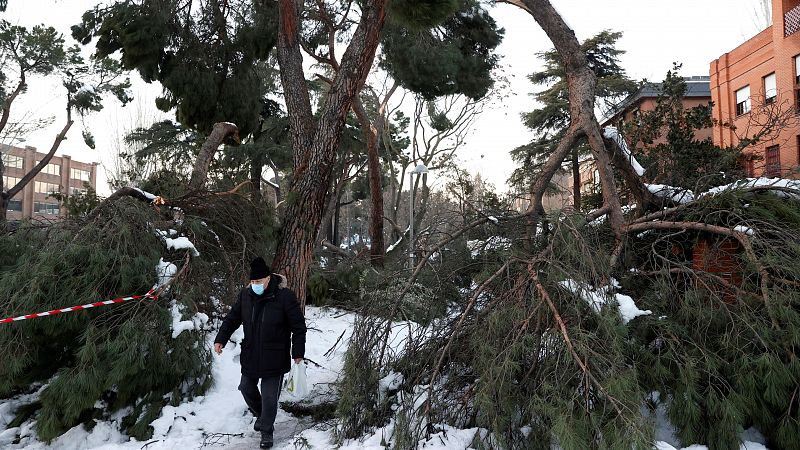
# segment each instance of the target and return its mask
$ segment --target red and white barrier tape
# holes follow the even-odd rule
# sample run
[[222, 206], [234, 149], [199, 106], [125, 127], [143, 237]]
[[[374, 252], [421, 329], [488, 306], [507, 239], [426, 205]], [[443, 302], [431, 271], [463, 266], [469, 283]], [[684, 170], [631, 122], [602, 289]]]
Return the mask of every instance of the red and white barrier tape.
[[157, 295], [153, 295], [154, 290], [151, 290], [144, 295], [140, 295], [113, 299], [104, 301], [75, 306], [38, 313], [30, 314], [16, 317], [12, 317], [0, 320], [0, 324], [7, 323], [46, 316], [56, 315], [62, 313], [75, 311], [112, 304], [117, 303], [121, 303], [130, 300], [134, 300], [148, 298], [157, 299]]

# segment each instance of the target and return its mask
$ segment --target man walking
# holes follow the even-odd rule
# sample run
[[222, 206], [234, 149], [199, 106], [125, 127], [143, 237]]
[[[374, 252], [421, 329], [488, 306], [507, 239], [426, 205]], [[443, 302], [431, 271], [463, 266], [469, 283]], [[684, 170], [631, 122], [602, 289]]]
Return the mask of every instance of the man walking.
[[[273, 434], [283, 376], [291, 370], [291, 358], [297, 364], [301, 363], [304, 356], [306, 332], [305, 320], [294, 292], [286, 287], [286, 279], [281, 275], [272, 273], [263, 258], [259, 257], [251, 261], [250, 284], [239, 292], [238, 299], [224, 320], [214, 341], [214, 352], [220, 354], [234, 332], [240, 325], [244, 325], [244, 338], [242, 342], [240, 359], [242, 375], [239, 388], [247, 405], [256, 418], [254, 429], [261, 432], [260, 448], [269, 448], [273, 446]], [[261, 379], [261, 392], [257, 387]]]

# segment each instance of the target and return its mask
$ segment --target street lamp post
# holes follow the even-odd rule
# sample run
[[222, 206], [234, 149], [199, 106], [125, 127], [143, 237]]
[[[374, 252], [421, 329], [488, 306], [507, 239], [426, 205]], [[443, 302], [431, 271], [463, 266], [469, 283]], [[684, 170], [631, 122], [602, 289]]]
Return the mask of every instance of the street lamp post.
[[410, 200], [409, 205], [409, 213], [410, 218], [409, 225], [409, 252], [411, 269], [413, 270], [415, 262], [414, 249], [415, 240], [414, 239], [414, 197], [413, 174], [417, 174], [418, 179], [423, 174], [428, 172], [427, 167], [423, 164], [419, 164], [414, 169], [409, 172], [409, 196]]

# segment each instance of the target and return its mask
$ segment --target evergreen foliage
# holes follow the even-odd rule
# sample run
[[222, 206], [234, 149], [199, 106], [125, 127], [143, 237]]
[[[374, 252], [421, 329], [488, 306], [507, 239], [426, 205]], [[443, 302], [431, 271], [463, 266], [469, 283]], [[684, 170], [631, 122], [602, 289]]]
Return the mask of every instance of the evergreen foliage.
[[178, 121], [184, 126], [207, 136], [216, 122], [231, 121], [239, 127], [240, 135], [245, 136], [257, 129], [268, 86], [265, 80], [266, 61], [276, 42], [277, 6], [274, 2], [250, 1], [211, 2], [194, 9], [190, 2], [179, 0], [159, 1], [148, 0], [140, 2], [116, 1], [107, 6], [97, 7], [83, 14], [82, 23], [72, 27], [73, 38], [85, 45], [96, 39], [96, 55], [104, 57], [120, 51], [122, 67], [128, 70], [137, 70], [146, 82], [158, 81], [165, 91], [156, 103], [157, 107], [165, 112], [176, 108]]
[[[388, 71], [402, 86], [429, 100], [445, 95], [462, 94], [473, 99], [484, 97], [494, 83], [492, 73], [498, 62], [498, 58], [493, 52], [500, 43], [504, 33], [478, 1], [473, 0], [441, 1], [394, 1], [390, 12], [397, 14], [402, 4], [410, 3], [414, 6], [395, 21], [391, 13], [383, 33], [381, 67]], [[415, 21], [421, 17], [430, 17], [434, 24], [452, 7], [452, 3], [457, 3], [457, 11], [437, 26], [411, 27], [405, 25], [409, 16], [413, 14]], [[428, 15], [428, 7], [438, 10]]]
[[[150, 424], [167, 404], [175, 405], [204, 393], [211, 384], [211, 354], [206, 339], [207, 325], [173, 335], [173, 320], [189, 320], [199, 313], [215, 317], [221, 304], [215, 299], [232, 299], [246, 277], [246, 266], [252, 257], [274, 251], [275, 231], [272, 212], [239, 196], [186, 195], [185, 181], [167, 173], [153, 178], [144, 186], [180, 205], [179, 209], [152, 207], [128, 197], [101, 204], [86, 214], [82, 203], [70, 218], [45, 228], [25, 226], [0, 238], [0, 311], [4, 317], [148, 292], [158, 278], [156, 267], [160, 259], [171, 261], [180, 270], [169, 290], [156, 300], [140, 300], [8, 324], [0, 336], [0, 350], [10, 357], [0, 368], [0, 399], [43, 386], [36, 404], [18, 410], [20, 416], [35, 411], [36, 427], [40, 439], [49, 441], [80, 423], [88, 427], [120, 410], [125, 411], [121, 430], [142, 441], [149, 438], [153, 431]], [[157, 230], [173, 228], [191, 238], [201, 255], [190, 259], [185, 250], [166, 251]], [[187, 263], [192, 269], [180, 271]]]
[[[395, 417], [392, 448], [415, 448], [419, 439], [436, 431], [438, 422], [462, 428], [479, 427], [489, 431], [475, 436], [475, 448], [548, 449], [554, 444], [565, 449], [652, 448], [655, 409], [664, 407], [683, 444], [703, 444], [714, 450], [738, 450], [741, 431], [753, 426], [766, 436], [768, 448], [795, 449], [800, 441], [800, 399], [795, 395], [800, 376], [797, 358], [800, 300], [796, 286], [800, 283], [800, 201], [766, 192], [740, 190], [704, 197], [670, 220], [699, 221], [730, 230], [739, 225], [756, 230], [746, 236], [754, 249], [751, 255], [740, 246], [731, 253], [735, 266], [723, 269], [705, 268], [696, 253], [707, 244], [713, 255], [731, 251], [728, 237], [693, 231], [653, 230], [629, 238], [620, 268], [608, 265], [613, 237], [607, 225], [588, 224], [579, 216], [550, 216], [532, 244], [538, 259], [529, 261], [529, 250], [522, 245], [523, 224], [497, 232], [514, 243], [508, 251], [482, 256], [483, 271], [471, 275], [478, 286], [495, 273], [501, 274], [479, 294], [474, 285], [465, 299], [452, 303], [450, 313], [410, 339], [399, 359], [368, 366], [381, 376], [399, 370], [406, 381], [394, 399]], [[561, 284], [568, 280], [592, 290], [603, 286], [632, 296], [639, 308], [653, 311], [623, 324], [613, 296], [597, 309]], [[363, 311], [374, 319], [373, 332], [354, 336], [350, 345], [364, 355], [368, 346], [378, 353], [384, 341], [372, 341], [396, 315], [385, 315], [385, 307]], [[342, 403], [354, 402], [353, 392], [343, 392]], [[344, 384], [352, 383], [355, 373], [346, 373]], [[418, 401], [404, 401], [410, 395]]]
[[[642, 293], [642, 301], [655, 314], [640, 319], [631, 331], [638, 349], [635, 354], [637, 365], [649, 368], [638, 372], [639, 382], [645, 389], [660, 392], [660, 398], [682, 441], [704, 443], [712, 450], [739, 448], [739, 432], [753, 425], [766, 436], [770, 448], [797, 449], [800, 441], [800, 400], [794, 395], [800, 382], [800, 365], [796, 356], [800, 342], [800, 294], [796, 288], [799, 277], [800, 235], [800, 204], [766, 193], [732, 192], [718, 195], [687, 215], [689, 219], [703, 218], [710, 223], [731, 227], [738, 225], [752, 226], [756, 231], [751, 239], [760, 264], [770, 273], [772, 282], [759, 277], [758, 267], [740, 249], [736, 255], [738, 263], [733, 273], [741, 270], [741, 282], [734, 281], [734, 287], [723, 285], [714, 276], [727, 276], [712, 269], [695, 275], [666, 275], [668, 268], [689, 265], [694, 240], [670, 240], [664, 232], [642, 238], [641, 246], [673, 244], [681, 250], [670, 253], [669, 260], [639, 259], [647, 271], [662, 274], [654, 277], [630, 276], [623, 285]], [[763, 298], [760, 283], [768, 283], [768, 302]], [[657, 320], [661, 315], [667, 316], [669, 320]]]

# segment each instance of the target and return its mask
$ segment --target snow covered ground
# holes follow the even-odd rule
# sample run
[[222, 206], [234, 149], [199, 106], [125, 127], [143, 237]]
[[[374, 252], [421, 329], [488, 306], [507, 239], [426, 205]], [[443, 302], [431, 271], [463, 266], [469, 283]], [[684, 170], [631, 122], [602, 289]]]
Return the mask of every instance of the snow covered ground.
[[[206, 395], [175, 407], [166, 406], [160, 418], [151, 423], [155, 431], [152, 439], [146, 442], [133, 440], [119, 432], [119, 421], [128, 411], [117, 412], [109, 421], [98, 422], [90, 432], [82, 426], [75, 427], [48, 445], [36, 439], [32, 419], [17, 428], [6, 429], [7, 424], [14, 418], [14, 411], [18, 405], [25, 404], [37, 398], [38, 392], [0, 402], [0, 449], [115, 450], [168, 450], [203, 449], [241, 450], [258, 448], [259, 435], [252, 429], [253, 421], [237, 389], [240, 373], [239, 359], [240, 349], [237, 344], [229, 343], [221, 356], [214, 355], [213, 368], [215, 384]], [[308, 307], [306, 313], [308, 332], [306, 357], [320, 366], [308, 362], [307, 371], [312, 390], [311, 397], [328, 391], [328, 386], [336, 380], [341, 369], [354, 315], [334, 309]], [[299, 419], [280, 409], [276, 418], [275, 449], [334, 449], [331, 431], [313, 424], [307, 419]], [[420, 444], [421, 448], [436, 450], [468, 449], [478, 429], [458, 429], [440, 425], [441, 431]], [[391, 439], [394, 423], [390, 422], [362, 439], [345, 442], [340, 448], [346, 450], [383, 450]], [[657, 419], [659, 424], [654, 450], [678, 450], [677, 442], [669, 425], [661, 413]], [[742, 437], [746, 440], [740, 450], [766, 450], [758, 433], [750, 433]], [[396, 328], [390, 344], [397, 349], [401, 347], [405, 336], [411, 329], [403, 325]], [[231, 339], [238, 343], [243, 338], [241, 328]], [[684, 450], [706, 450], [705, 446], [692, 445]], [[291, 400], [291, 396], [283, 392], [280, 401]], [[17, 444], [12, 443], [18, 436], [22, 438]], [[209, 347], [214, 336], [209, 336]]]

